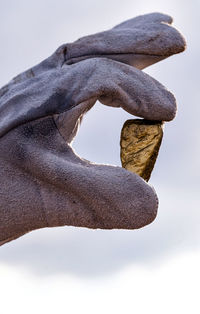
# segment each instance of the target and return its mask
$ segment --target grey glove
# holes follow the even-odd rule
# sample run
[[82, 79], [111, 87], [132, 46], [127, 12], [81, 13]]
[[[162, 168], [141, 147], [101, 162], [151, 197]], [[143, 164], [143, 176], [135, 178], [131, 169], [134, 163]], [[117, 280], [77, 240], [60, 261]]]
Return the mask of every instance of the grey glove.
[[37, 228], [69, 225], [103, 229], [121, 228], [132, 229], [139, 228], [153, 221], [156, 216], [158, 203], [155, 191], [137, 175], [129, 172], [119, 167], [98, 165], [82, 159], [75, 154], [70, 145], [71, 140], [75, 136], [79, 122], [84, 114], [99, 100], [103, 104], [115, 107], [121, 107], [129, 113], [146, 119], [170, 121], [174, 118], [176, 111], [176, 103], [173, 95], [158, 82], [146, 74], [139, 70], [185, 49], [185, 41], [178, 31], [170, 26], [171, 18], [163, 14], [155, 13], [138, 17], [125, 22], [108, 31], [85, 37], [73, 43], [63, 45], [51, 56], [38, 65], [14, 78], [11, 82], [0, 90], [0, 245]]

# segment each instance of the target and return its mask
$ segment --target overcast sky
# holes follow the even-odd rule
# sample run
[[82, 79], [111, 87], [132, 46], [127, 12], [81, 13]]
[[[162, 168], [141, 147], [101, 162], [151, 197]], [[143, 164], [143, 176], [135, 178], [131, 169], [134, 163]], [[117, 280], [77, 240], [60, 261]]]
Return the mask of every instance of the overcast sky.
[[[0, 289], [2, 313], [32, 313], [44, 311], [49, 313], [68, 311], [72, 313], [97, 313], [108, 312], [119, 313], [123, 312], [152, 313], [199, 313], [200, 308], [197, 296], [197, 283], [200, 279], [199, 269], [200, 253], [200, 206], [199, 185], [200, 167], [199, 158], [200, 154], [199, 91], [199, 65], [200, 45], [198, 37], [200, 26], [200, 1], [162, 0], [142, 0], [138, 1], [130, 0], [92, 0], [47, 0], [7, 0], [0, 2], [0, 37], [1, 41], [0, 58], [0, 85], [6, 84], [11, 78], [47, 57], [62, 43], [71, 42], [84, 35], [108, 29], [119, 23], [136, 15], [158, 11], [172, 15], [174, 19], [174, 24], [184, 35], [187, 41], [187, 51], [156, 64], [145, 71], [158, 80], [175, 94], [179, 108], [177, 118], [172, 122], [165, 125], [164, 137], [159, 156], [150, 183], [156, 188], [160, 201], [158, 217], [151, 225], [136, 231], [107, 231], [68, 227], [41, 230], [33, 232], [0, 248]], [[132, 116], [120, 109], [109, 108], [97, 103], [85, 117], [73, 146], [79, 155], [94, 162], [120, 165], [119, 150], [119, 140], [122, 124]]]

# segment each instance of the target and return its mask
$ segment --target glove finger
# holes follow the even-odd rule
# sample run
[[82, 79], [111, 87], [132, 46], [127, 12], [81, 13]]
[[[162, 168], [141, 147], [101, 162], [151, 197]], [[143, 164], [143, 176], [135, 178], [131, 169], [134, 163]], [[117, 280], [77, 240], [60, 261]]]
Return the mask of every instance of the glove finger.
[[130, 113], [137, 116], [152, 120], [162, 120], [167, 121], [174, 118], [176, 110], [176, 103], [172, 94], [163, 87], [160, 83], [141, 71], [135, 68], [119, 62], [107, 59], [94, 58], [80, 62], [71, 66], [64, 66], [60, 69], [46, 72], [37, 77], [16, 85], [0, 98], [0, 134], [1, 136], [14, 127], [26, 122], [50, 115], [59, 114], [75, 107], [79, 104], [84, 102], [91, 101], [95, 103], [97, 99], [104, 104], [116, 107], [120, 106], [125, 110]]
[[167, 24], [173, 22], [170, 16], [157, 13], [149, 14], [132, 19], [118, 25], [110, 30], [91, 35], [81, 38], [73, 43], [67, 45], [66, 58], [66, 64], [72, 64], [78, 62], [84, 59], [96, 57], [106, 57], [132, 65], [140, 69], [152, 64], [172, 55], [180, 52], [185, 49], [185, 41], [181, 34], [173, 27]]

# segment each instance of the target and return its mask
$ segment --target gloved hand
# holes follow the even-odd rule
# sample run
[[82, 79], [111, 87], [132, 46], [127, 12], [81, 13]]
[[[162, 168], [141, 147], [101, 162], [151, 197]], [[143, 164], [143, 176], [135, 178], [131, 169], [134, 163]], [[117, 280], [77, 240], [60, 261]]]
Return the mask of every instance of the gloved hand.
[[159, 13], [154, 13], [135, 18], [125, 22], [108, 31], [81, 38], [73, 43], [63, 45], [51, 56], [36, 66], [14, 78], [11, 82], [0, 90], [0, 245], [37, 228], [68, 225], [106, 229], [119, 228], [132, 229], [139, 228], [153, 221], [156, 216], [158, 203], [156, 194], [152, 187], [137, 175], [119, 167], [100, 165], [95, 164], [80, 158], [73, 152], [70, 143], [76, 133], [79, 122], [83, 116], [98, 100], [103, 104], [115, 107], [121, 107], [129, 113], [147, 119], [168, 121], [174, 118], [176, 111], [175, 97], [158, 82], [140, 70], [173, 54], [185, 50], [185, 41], [178, 31], [169, 25], [172, 21], [170, 17]]

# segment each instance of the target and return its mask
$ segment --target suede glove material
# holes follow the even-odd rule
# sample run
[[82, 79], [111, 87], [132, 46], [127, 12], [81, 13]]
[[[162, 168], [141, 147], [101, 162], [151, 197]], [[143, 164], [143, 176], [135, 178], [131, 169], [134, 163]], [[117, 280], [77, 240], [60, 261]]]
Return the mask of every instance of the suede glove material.
[[145, 67], [184, 50], [185, 42], [181, 34], [170, 25], [172, 18], [159, 12], [134, 18], [118, 25], [110, 30], [81, 38], [73, 43], [65, 44], [58, 48], [54, 54], [36, 66], [19, 75], [0, 90], [0, 245], [32, 230], [40, 228], [67, 225], [108, 229], [117, 228], [134, 229], [143, 227], [154, 220], [157, 212], [158, 202], [154, 189], [137, 175], [119, 167], [101, 165], [97, 165], [81, 158], [74, 153], [70, 144], [77, 131], [79, 123], [84, 115], [98, 100], [105, 105], [122, 108], [133, 115], [147, 119], [169, 121], [176, 116], [176, 102], [173, 95], [157, 81], [141, 71]]

